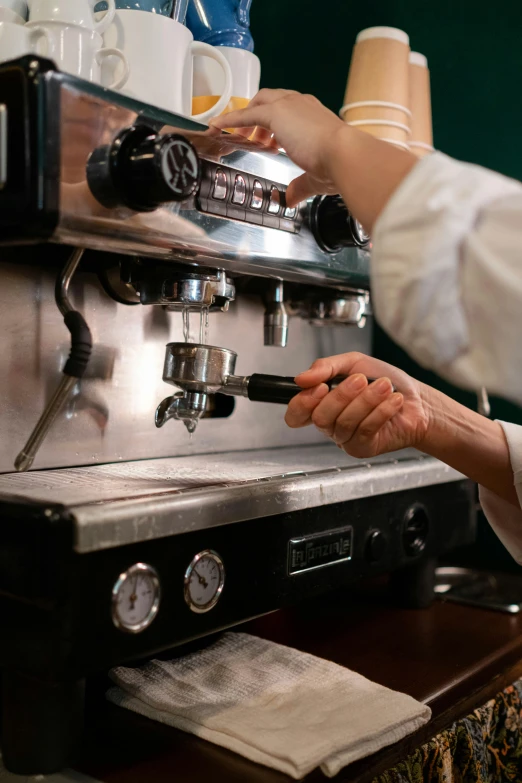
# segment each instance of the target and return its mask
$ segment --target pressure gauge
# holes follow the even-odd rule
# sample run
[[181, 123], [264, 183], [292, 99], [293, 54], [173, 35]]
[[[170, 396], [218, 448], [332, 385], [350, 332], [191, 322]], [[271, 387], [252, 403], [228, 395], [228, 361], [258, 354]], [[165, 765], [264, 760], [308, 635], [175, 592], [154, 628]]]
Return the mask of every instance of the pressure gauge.
[[223, 562], [218, 554], [210, 550], [205, 550], [194, 557], [185, 574], [184, 587], [185, 602], [194, 613], [205, 613], [212, 609], [218, 602], [224, 587], [225, 573]]
[[158, 612], [160, 601], [160, 583], [156, 572], [151, 566], [141, 563], [137, 563], [121, 574], [115, 583], [112, 592], [112, 619], [117, 628], [126, 632], [136, 634], [142, 632], [152, 623]]

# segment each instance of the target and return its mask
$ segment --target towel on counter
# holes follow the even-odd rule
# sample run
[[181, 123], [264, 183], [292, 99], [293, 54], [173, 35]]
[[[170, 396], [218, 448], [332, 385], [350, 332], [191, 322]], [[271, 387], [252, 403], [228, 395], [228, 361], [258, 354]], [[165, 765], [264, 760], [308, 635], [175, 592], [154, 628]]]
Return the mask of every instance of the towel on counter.
[[169, 661], [153, 660], [139, 668], [117, 667], [109, 673], [116, 686], [108, 691], [107, 698], [114, 703], [227, 748], [253, 761], [279, 770], [296, 779], [301, 779], [319, 765], [326, 776], [333, 777], [345, 766], [401, 739], [429, 721], [431, 710], [407, 695], [390, 690], [336, 664], [272, 642], [242, 633], [226, 633], [220, 640], [203, 650]]

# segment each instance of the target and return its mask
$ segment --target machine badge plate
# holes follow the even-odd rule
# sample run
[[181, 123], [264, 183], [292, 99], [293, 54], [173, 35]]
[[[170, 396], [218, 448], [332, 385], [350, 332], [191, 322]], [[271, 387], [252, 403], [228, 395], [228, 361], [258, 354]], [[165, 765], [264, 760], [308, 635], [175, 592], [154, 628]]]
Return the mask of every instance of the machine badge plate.
[[351, 525], [333, 530], [290, 540], [288, 546], [288, 575], [292, 576], [300, 573], [333, 565], [351, 560], [353, 545], [353, 529]]

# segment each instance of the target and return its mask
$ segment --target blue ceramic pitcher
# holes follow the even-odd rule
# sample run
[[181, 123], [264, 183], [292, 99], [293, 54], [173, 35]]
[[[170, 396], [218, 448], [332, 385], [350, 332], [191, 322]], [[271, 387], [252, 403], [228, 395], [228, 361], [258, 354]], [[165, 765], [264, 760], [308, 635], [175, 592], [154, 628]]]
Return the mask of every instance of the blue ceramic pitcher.
[[253, 0], [189, 0], [186, 23], [196, 39], [214, 46], [224, 46], [244, 49], [250, 51], [254, 50], [254, 43], [250, 31], [250, 8]]
[[[116, 8], [118, 9], [141, 10], [167, 16], [171, 16], [174, 4], [174, 0], [116, 0]], [[95, 11], [100, 11], [105, 10], [106, 4], [103, 0], [95, 6]]]

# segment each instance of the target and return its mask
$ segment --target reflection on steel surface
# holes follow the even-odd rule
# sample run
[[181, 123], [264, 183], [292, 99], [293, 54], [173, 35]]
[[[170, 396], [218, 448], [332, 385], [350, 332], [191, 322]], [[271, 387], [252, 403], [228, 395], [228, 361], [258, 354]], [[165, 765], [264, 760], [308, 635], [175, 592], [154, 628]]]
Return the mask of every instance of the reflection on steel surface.
[[[52, 240], [86, 247], [125, 252], [216, 266], [237, 274], [280, 276], [286, 280], [338, 287], [367, 288], [369, 253], [352, 247], [332, 256], [320, 249], [308, 225], [309, 205], [303, 205], [305, 222], [297, 234], [204, 214], [197, 210], [194, 197], [182, 203], [169, 204], [149, 213], [135, 213], [126, 208], [106, 209], [99, 204], [91, 193], [86, 181], [87, 162], [93, 149], [109, 144], [122, 129], [145, 119], [139, 112], [148, 110], [146, 106], [123, 100], [119, 104], [108, 102], [104, 93], [86, 84], [80, 91], [69, 78], [53, 74], [47, 78], [59, 78], [61, 85], [61, 135], [62, 139], [60, 224]], [[183, 126], [181, 133], [193, 143], [201, 157], [286, 185], [301, 172], [287, 157], [272, 151], [246, 151], [250, 146], [236, 137], [208, 136], [194, 123], [177, 121]], [[175, 119], [171, 114], [155, 111], [166, 120], [161, 132], [180, 132], [180, 126], [166, 124]]]

